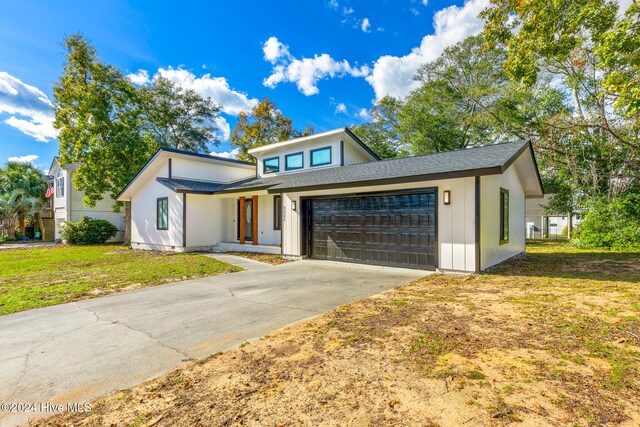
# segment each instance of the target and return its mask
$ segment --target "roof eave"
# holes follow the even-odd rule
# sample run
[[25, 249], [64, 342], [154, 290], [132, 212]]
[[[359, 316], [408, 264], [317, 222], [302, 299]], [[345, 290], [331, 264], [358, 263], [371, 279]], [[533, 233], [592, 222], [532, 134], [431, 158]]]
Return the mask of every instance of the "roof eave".
[[295, 187], [286, 187], [274, 186], [268, 189], [268, 193], [296, 192], [343, 188], [358, 187], [376, 185], [383, 185], [427, 181], [431, 181], [441, 179], [446, 179], [502, 174], [501, 166], [490, 167], [438, 173], [406, 176], [391, 178], [382, 178], [370, 180], [363, 180], [326, 184], [311, 185]]

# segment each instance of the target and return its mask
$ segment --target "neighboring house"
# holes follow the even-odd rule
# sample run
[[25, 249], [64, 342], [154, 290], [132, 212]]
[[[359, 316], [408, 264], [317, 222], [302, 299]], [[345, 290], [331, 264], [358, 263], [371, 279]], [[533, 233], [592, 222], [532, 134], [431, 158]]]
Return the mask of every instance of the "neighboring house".
[[131, 239], [133, 248], [181, 251], [206, 250], [238, 250], [276, 253], [295, 258], [304, 257], [391, 266], [452, 271], [477, 272], [525, 251], [525, 197], [542, 197], [543, 190], [531, 144], [526, 141], [406, 158], [381, 160], [346, 127], [249, 150], [257, 164], [171, 149], [160, 149], [118, 196], [118, 200], [131, 202]]
[[547, 212], [547, 207], [553, 194], [545, 194], [543, 198], [537, 199], [528, 199], [526, 202], [526, 221], [525, 228], [527, 238], [531, 239], [544, 238], [570, 238], [571, 229], [576, 227], [580, 223], [581, 219], [580, 214], [574, 214], [558, 212], [552, 213]]
[[121, 242], [124, 238], [124, 212], [113, 212], [114, 202], [108, 194], [104, 195], [103, 199], [97, 202], [95, 207], [86, 207], [83, 202], [84, 193], [75, 189], [73, 183], [73, 177], [78, 167], [78, 164], [72, 164], [61, 167], [57, 157], [53, 160], [48, 174], [53, 177], [54, 188], [53, 199], [53, 207], [55, 226], [55, 239], [61, 239], [60, 230], [61, 226], [67, 221], [77, 221], [83, 216], [99, 219], [103, 219], [109, 221], [117, 227], [119, 231], [117, 235], [110, 241], [115, 242]]
[[[53, 205], [54, 196], [52, 189], [50, 197], [46, 197], [44, 205], [37, 215], [34, 216], [35, 221], [34, 228], [34, 232], [41, 232], [40, 240], [44, 241], [48, 241], [50, 242], [55, 240], [55, 223]], [[54, 186], [54, 177], [50, 175], [45, 175], [44, 178], [47, 183], [48, 190], [46, 194], [50, 193], [49, 189]]]

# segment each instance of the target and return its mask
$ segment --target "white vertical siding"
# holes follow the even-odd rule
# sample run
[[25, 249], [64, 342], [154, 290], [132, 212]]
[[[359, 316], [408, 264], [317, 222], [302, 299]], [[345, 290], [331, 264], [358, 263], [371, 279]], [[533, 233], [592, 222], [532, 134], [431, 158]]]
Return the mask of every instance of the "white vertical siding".
[[[481, 268], [484, 269], [499, 263], [520, 253], [525, 250], [525, 199], [522, 185], [513, 165], [501, 175], [481, 176]], [[500, 187], [509, 190], [509, 243], [500, 244]]]
[[[178, 194], [155, 181], [155, 176], [142, 184], [139, 190], [131, 200], [132, 207], [131, 234], [132, 248], [137, 249], [151, 249], [180, 250], [182, 246], [182, 194]], [[157, 198], [168, 197], [169, 217], [168, 230], [158, 230], [156, 226], [157, 216]]]
[[[283, 255], [300, 256], [301, 223], [299, 214], [301, 210], [300, 198], [306, 196], [334, 195], [438, 187], [438, 248], [439, 268], [447, 270], [475, 271], [475, 177], [463, 178], [418, 182], [412, 183], [341, 189], [322, 190], [302, 193], [285, 193], [283, 197], [284, 203], [283, 234]], [[443, 204], [442, 194], [445, 189], [451, 191], [451, 204], [447, 206]], [[291, 203], [294, 199], [297, 203], [297, 212], [292, 212]]]
[[222, 225], [224, 220], [223, 211], [223, 199], [215, 199], [207, 195], [188, 194], [186, 206], [186, 244], [187, 248], [204, 248], [212, 246], [223, 240], [223, 229]]
[[373, 161], [370, 156], [364, 154], [361, 150], [357, 149], [352, 145], [345, 141], [344, 144], [344, 165], [346, 166], [354, 164], [367, 163]]
[[123, 241], [124, 237], [124, 212], [123, 208], [120, 212], [114, 212], [113, 208], [115, 203], [109, 194], [105, 193], [102, 200], [97, 201], [95, 207], [88, 207], [83, 203], [84, 192], [75, 189], [73, 182], [73, 178], [76, 172], [74, 171], [68, 171], [68, 182], [67, 186], [69, 197], [69, 211], [68, 216], [70, 221], [78, 221], [83, 216], [90, 217], [96, 219], [107, 220], [118, 228], [118, 234], [110, 241]]
[[[172, 158], [172, 178], [182, 178], [200, 180], [215, 182], [231, 182], [246, 178], [255, 176], [255, 168], [231, 162], [225, 162], [222, 164], [204, 160], [190, 160], [182, 158]], [[168, 170], [168, 163], [163, 167]]]

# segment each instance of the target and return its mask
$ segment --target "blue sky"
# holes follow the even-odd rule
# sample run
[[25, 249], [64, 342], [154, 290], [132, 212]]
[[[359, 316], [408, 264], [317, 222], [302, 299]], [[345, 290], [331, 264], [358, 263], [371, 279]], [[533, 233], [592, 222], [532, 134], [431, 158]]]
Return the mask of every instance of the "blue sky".
[[0, 19], [0, 164], [11, 158], [29, 159], [46, 170], [58, 149], [50, 104], [53, 84], [61, 73], [64, 59], [61, 43], [64, 36], [79, 32], [89, 38], [103, 61], [119, 66], [135, 83], [142, 84], [158, 75], [163, 75], [222, 104], [224, 109], [219, 125], [222, 142], [211, 151], [229, 155], [231, 149], [227, 139], [238, 112], [253, 105], [265, 96], [271, 98], [299, 129], [310, 123], [317, 132], [364, 122], [374, 101], [385, 94], [405, 96], [416, 84], [410, 79], [420, 64], [433, 59], [447, 46], [481, 30], [482, 26], [476, 15], [487, 5], [488, 0], [390, 0], [244, 1], [192, 1], [172, 2], [111, 0], [107, 1], [36, 1], [4, 2]]

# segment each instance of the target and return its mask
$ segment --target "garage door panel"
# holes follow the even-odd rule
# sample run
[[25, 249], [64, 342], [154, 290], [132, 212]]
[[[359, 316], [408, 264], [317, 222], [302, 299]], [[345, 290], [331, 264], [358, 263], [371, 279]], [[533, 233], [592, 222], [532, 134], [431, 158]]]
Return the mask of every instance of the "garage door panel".
[[436, 189], [428, 189], [421, 193], [342, 197], [323, 199], [314, 199], [310, 201], [310, 212], [308, 221], [311, 251], [310, 256], [316, 258], [428, 269], [436, 266], [437, 223]]

